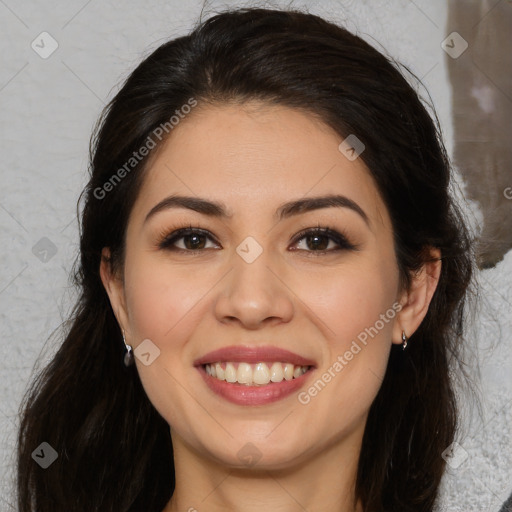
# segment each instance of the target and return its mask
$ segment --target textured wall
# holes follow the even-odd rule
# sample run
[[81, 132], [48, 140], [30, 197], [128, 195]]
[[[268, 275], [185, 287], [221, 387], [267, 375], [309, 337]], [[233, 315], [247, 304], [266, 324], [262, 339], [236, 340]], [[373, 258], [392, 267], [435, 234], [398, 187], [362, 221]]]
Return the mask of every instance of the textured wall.
[[[117, 90], [117, 85], [148, 51], [167, 39], [185, 33], [200, 14], [201, 2], [113, 0], [103, 2], [82, 0], [45, 2], [4, 0], [0, 2], [2, 64], [0, 71], [1, 160], [0, 217], [0, 339], [2, 355], [0, 365], [0, 419], [2, 462], [0, 510], [13, 510], [9, 488], [13, 467], [18, 404], [39, 355], [41, 365], [49, 360], [59, 340], [44, 343], [69, 313], [74, 295], [67, 278], [77, 250], [76, 200], [84, 184], [89, 134], [101, 109]], [[442, 509], [449, 511], [498, 511], [512, 489], [512, 371], [511, 305], [512, 255], [509, 251], [497, 266], [478, 275], [482, 288], [481, 310], [473, 320], [471, 342], [481, 366], [482, 417], [468, 413], [468, 430], [461, 435], [444, 486]], [[447, 38], [445, 0], [426, 1], [392, 0], [339, 1], [293, 2], [294, 6], [308, 5], [310, 11], [337, 20], [403, 62], [423, 80], [437, 108], [450, 152], [452, 148], [451, 94], [446, 71], [446, 53], [440, 45]], [[483, 217], [474, 203], [465, 204], [476, 230]], [[211, 5], [212, 9], [240, 2]], [[278, 0], [271, 5], [289, 5]]]
[[449, 39], [448, 53], [446, 57], [453, 90], [452, 105], [454, 128], [454, 160], [463, 173], [467, 196], [477, 201], [483, 215], [482, 230], [477, 252], [479, 265], [483, 269], [494, 266], [512, 247], [512, 191], [509, 187], [512, 180], [512, 146], [510, 142], [512, 131], [512, 34], [512, 3], [493, 0], [453, 0], [449, 3], [448, 32], [458, 34]]

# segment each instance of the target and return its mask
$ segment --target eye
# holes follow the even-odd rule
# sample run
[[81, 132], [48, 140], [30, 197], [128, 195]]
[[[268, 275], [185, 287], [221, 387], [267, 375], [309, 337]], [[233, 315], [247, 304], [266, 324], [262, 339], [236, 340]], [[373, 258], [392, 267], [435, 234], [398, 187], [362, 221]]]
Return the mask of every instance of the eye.
[[[318, 228], [305, 230], [298, 234], [295, 239], [294, 244], [300, 243], [307, 248], [299, 248], [299, 250], [305, 250], [308, 252], [317, 253], [314, 255], [320, 255], [332, 252], [344, 250], [357, 250], [356, 246], [348, 241], [347, 237], [339, 232], [328, 227], [316, 227]], [[331, 248], [333, 244], [335, 248]]]
[[[301, 231], [294, 239], [293, 245], [302, 245], [298, 250], [314, 254], [315, 256], [344, 250], [357, 250], [357, 246], [349, 242], [346, 236], [331, 228], [317, 226], [316, 228], [312, 228]], [[189, 227], [177, 229], [170, 234], [162, 234], [157, 246], [162, 249], [179, 252], [200, 252], [205, 249], [218, 248], [219, 244], [215, 240], [209, 231], [196, 227], [189, 226]], [[207, 247], [208, 240], [213, 241], [213, 246]]]
[[[214, 240], [213, 239], [208, 231], [190, 226], [191, 227], [179, 229], [164, 237], [158, 244], [161, 249], [190, 252], [203, 250], [210, 247], [206, 247], [206, 239]], [[182, 241], [180, 248], [177, 244], [178, 241]]]

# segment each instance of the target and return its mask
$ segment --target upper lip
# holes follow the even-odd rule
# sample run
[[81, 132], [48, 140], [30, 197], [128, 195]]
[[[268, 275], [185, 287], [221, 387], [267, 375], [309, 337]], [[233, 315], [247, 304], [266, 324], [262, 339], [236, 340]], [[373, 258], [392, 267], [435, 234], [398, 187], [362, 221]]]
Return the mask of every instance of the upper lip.
[[230, 346], [212, 351], [195, 360], [193, 364], [197, 366], [219, 362], [245, 362], [249, 363], [270, 362], [279, 362], [290, 363], [299, 366], [316, 366], [314, 361], [287, 350], [271, 346]]

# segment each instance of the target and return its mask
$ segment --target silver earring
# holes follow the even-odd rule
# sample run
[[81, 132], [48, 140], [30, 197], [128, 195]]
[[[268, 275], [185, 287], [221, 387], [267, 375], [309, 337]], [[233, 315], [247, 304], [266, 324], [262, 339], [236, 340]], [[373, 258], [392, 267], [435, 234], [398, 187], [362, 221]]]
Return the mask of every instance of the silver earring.
[[134, 362], [134, 358], [133, 351], [131, 346], [126, 344], [125, 336], [124, 331], [122, 332], [123, 338], [123, 342], [125, 346], [126, 350], [126, 352], [124, 356], [124, 365], [127, 367], [131, 366]]
[[402, 346], [403, 350], [405, 350], [407, 346], [408, 339], [404, 331], [402, 331]]

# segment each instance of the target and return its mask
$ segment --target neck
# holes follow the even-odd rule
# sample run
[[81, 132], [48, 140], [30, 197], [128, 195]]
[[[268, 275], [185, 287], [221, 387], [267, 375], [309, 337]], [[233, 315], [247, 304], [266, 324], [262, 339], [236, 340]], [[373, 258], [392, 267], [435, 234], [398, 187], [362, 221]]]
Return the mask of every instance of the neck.
[[362, 436], [362, 432], [354, 432], [352, 438], [333, 443], [313, 457], [283, 469], [263, 468], [254, 467], [241, 469], [222, 465], [200, 454], [185, 443], [173, 431], [172, 436], [174, 453], [176, 484], [174, 494], [163, 512], [201, 512], [207, 510], [211, 512], [241, 511], [246, 512], [261, 512], [267, 510], [278, 512], [302, 512], [306, 510], [313, 512], [362, 512], [362, 506], [355, 498], [355, 483]]

